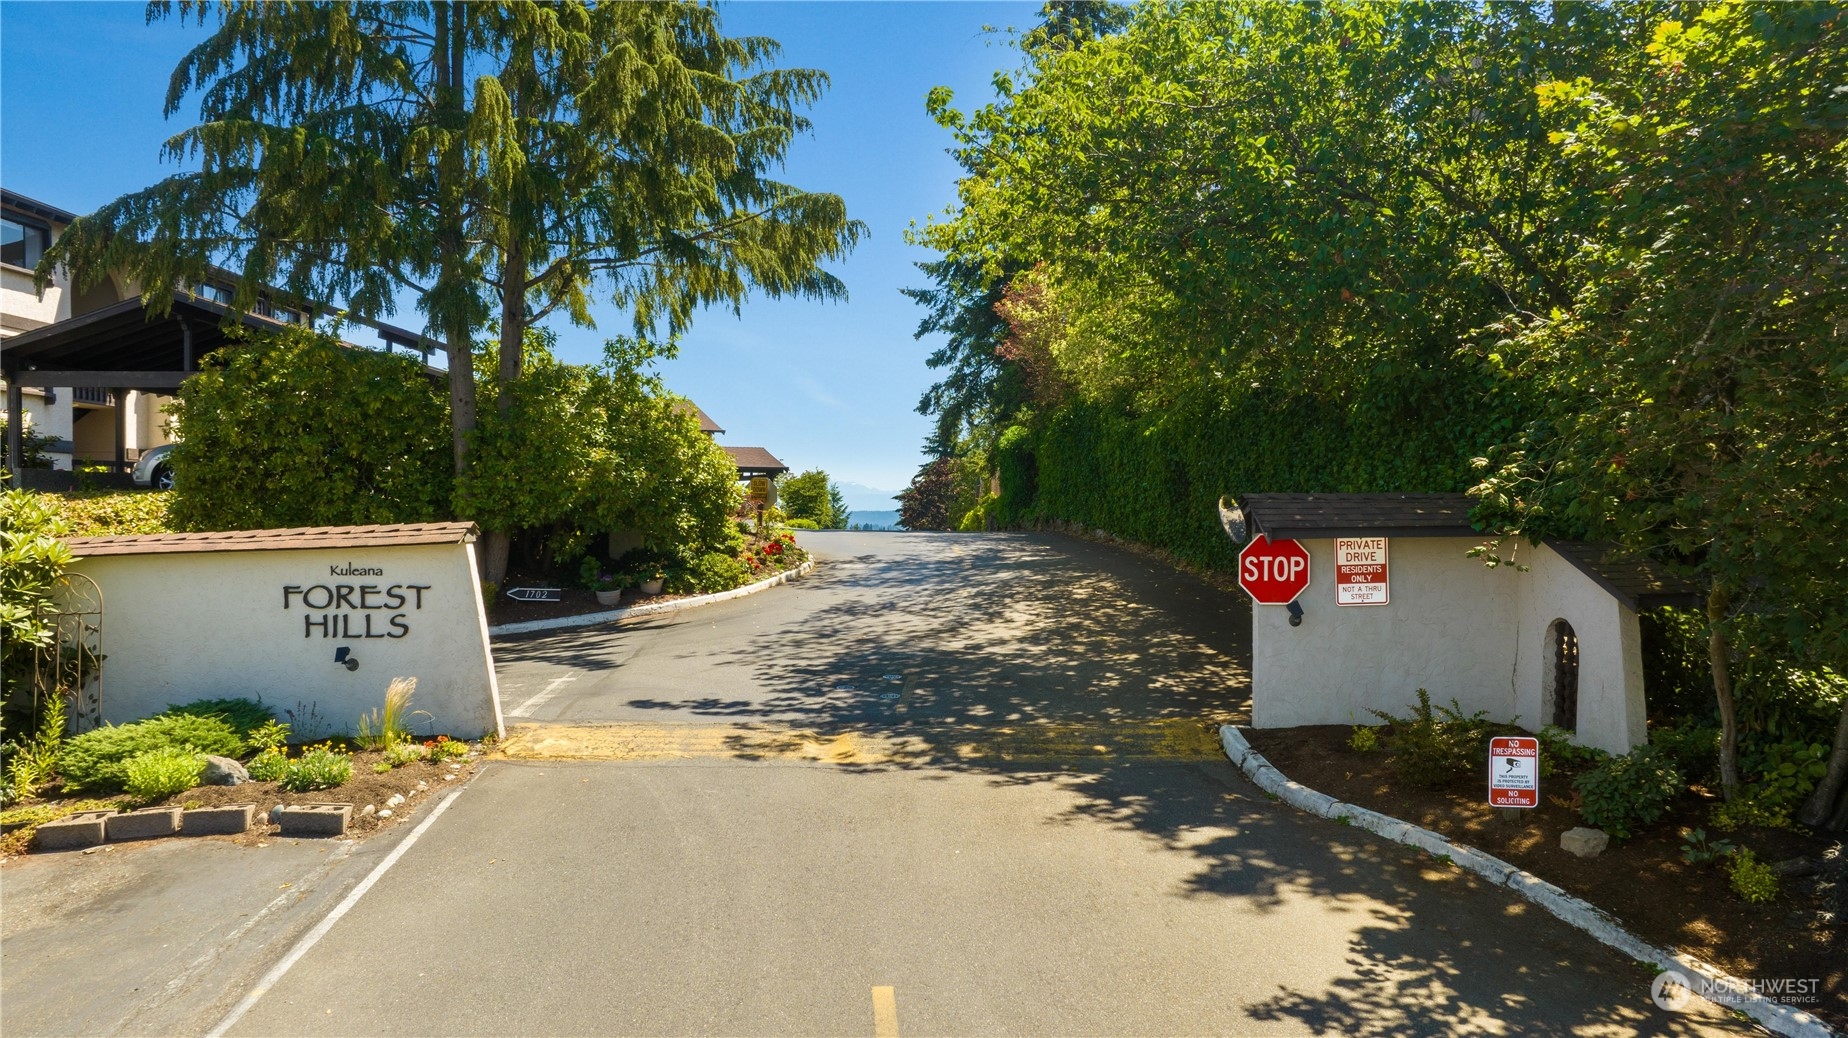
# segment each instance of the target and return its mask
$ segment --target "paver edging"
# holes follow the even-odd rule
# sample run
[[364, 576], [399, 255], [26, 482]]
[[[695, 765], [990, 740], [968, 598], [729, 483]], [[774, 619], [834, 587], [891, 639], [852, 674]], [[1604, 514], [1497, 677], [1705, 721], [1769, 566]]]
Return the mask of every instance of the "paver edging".
[[1679, 951], [1657, 947], [1626, 931], [1610, 914], [1505, 861], [1466, 845], [1454, 844], [1441, 835], [1384, 814], [1339, 801], [1289, 780], [1252, 747], [1234, 725], [1220, 726], [1221, 742], [1226, 754], [1255, 785], [1291, 805], [1314, 815], [1350, 823], [1393, 841], [1418, 848], [1452, 862], [1512, 891], [1630, 958], [1700, 978], [1716, 989], [1738, 994], [1734, 1007], [1775, 1033], [1790, 1038], [1829, 1038], [1837, 1033], [1823, 1021], [1806, 1012], [1759, 996], [1744, 981]]
[[810, 559], [797, 567], [749, 585], [722, 592], [580, 615], [497, 625], [488, 628], [489, 638], [602, 624], [633, 617], [672, 612], [734, 599], [757, 593], [809, 573], [817, 566], [817, 560], [811, 555]]

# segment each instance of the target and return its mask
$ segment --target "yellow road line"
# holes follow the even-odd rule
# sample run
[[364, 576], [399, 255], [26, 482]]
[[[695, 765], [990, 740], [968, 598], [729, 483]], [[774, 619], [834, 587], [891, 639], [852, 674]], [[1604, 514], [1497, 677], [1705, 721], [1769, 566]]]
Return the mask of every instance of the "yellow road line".
[[899, 1038], [898, 1021], [894, 989], [890, 986], [875, 986], [871, 988], [873, 1006], [875, 1038]]

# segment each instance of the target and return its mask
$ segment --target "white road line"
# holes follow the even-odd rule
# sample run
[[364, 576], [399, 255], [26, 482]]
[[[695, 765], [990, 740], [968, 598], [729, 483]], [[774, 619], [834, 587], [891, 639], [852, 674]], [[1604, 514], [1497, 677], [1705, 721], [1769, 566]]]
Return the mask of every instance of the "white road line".
[[544, 689], [510, 712], [508, 716], [531, 717], [533, 711], [552, 699], [562, 684], [577, 680], [576, 675], [552, 679]]
[[436, 805], [429, 815], [403, 840], [319, 923], [302, 938], [215, 1027], [206, 1034], [206, 1038], [221, 1038], [244, 1017], [271, 988], [336, 924], [409, 849], [459, 797], [463, 791], [458, 790]]
[[[291, 889], [281, 894], [222, 939], [215, 947], [198, 958], [165, 986], [164, 993], [167, 997], [173, 996], [200, 974], [217, 964], [218, 960], [234, 949], [239, 941], [261, 921], [273, 912], [284, 908], [291, 902], [299, 900], [303, 895], [301, 890]], [[318, 870], [312, 879], [318, 879], [351, 854], [357, 844], [347, 841], [336, 851], [332, 860]]]

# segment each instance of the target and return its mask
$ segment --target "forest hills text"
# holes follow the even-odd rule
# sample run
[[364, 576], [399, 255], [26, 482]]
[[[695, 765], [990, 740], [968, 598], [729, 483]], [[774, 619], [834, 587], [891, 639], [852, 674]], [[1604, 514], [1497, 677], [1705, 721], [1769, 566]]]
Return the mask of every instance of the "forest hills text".
[[304, 638], [350, 639], [401, 638], [409, 634], [408, 613], [423, 609], [424, 593], [433, 586], [414, 584], [375, 585], [371, 584], [318, 584], [309, 586], [287, 585], [283, 587], [284, 609], [289, 612], [298, 606], [304, 609]]

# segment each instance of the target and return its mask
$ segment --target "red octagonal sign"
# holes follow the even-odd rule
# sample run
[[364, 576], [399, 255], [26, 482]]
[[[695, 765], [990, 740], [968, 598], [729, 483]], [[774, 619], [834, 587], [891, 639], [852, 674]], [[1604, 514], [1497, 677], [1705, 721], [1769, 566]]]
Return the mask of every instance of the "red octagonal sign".
[[1297, 540], [1270, 541], [1266, 535], [1259, 534], [1240, 551], [1239, 583], [1258, 604], [1288, 605], [1310, 584], [1310, 556]]

